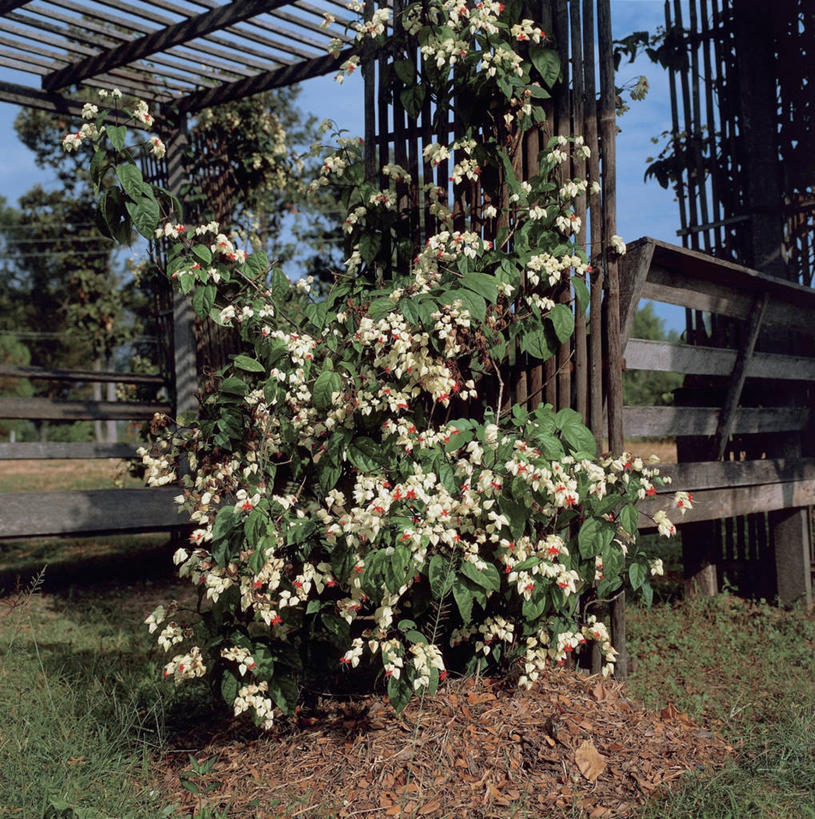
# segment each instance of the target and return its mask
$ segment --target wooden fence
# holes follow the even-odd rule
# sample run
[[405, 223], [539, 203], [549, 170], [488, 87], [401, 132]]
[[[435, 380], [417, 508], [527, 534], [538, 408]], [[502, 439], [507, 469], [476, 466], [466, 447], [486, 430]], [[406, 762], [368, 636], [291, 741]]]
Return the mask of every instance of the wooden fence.
[[[9, 538], [71, 534], [80, 535], [113, 532], [167, 531], [180, 525], [172, 499], [178, 489], [113, 489], [82, 491], [3, 493], [0, 497], [0, 537]], [[164, 401], [132, 402], [81, 400], [61, 400], [42, 397], [0, 397], [0, 418], [57, 421], [149, 421], [155, 413], [171, 413], [172, 405]], [[136, 456], [136, 448], [133, 444], [110, 442], [0, 442], [0, 461], [23, 460], [129, 458]], [[74, 386], [98, 383], [119, 384], [134, 384], [159, 390], [166, 385], [166, 379], [159, 375], [81, 370], [54, 369], [0, 365], [0, 378], [20, 378], [58, 382]]]
[[[815, 501], [815, 461], [802, 455], [811, 454], [813, 419], [811, 398], [815, 377], [815, 356], [757, 351], [765, 333], [768, 343], [777, 342], [778, 332], [815, 336], [815, 290], [694, 251], [646, 238], [631, 244], [621, 269], [621, 320], [626, 369], [682, 373], [687, 385], [677, 392], [677, 407], [625, 407], [624, 414], [626, 436], [676, 436], [680, 454], [697, 454], [696, 461], [667, 468], [674, 482], [643, 506], [642, 531], [653, 529], [647, 515], [665, 506], [666, 495], [679, 489], [692, 492], [697, 505], [683, 517], [676, 515], [676, 522], [682, 524], [685, 571], [688, 582], [710, 593], [717, 591], [721, 571], [771, 598], [777, 592], [782, 603], [812, 600], [813, 548], [808, 509]], [[742, 321], [743, 330], [730, 347], [708, 346], [697, 336], [695, 345], [629, 338], [639, 299], [648, 298]], [[693, 526], [703, 521], [720, 521], [716, 539], [698, 538], [712, 530]]]

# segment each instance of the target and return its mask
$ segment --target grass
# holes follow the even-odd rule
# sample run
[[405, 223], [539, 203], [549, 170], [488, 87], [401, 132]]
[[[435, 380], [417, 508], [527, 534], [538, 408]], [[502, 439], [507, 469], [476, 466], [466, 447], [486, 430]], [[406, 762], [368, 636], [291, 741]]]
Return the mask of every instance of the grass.
[[[138, 562], [155, 546], [157, 557], [165, 544], [151, 535], [119, 539], [59, 540], [0, 545], [0, 570], [33, 571], [45, 561], [64, 569], [59, 594], [23, 594], [0, 602], [0, 817], [57, 817], [75, 819], [160, 817], [173, 814], [152, 766], [169, 733], [190, 725], [210, 706], [202, 689], [173, 689], [159, 682], [164, 658], [140, 623], [146, 612], [172, 595], [165, 584], [128, 586], [126, 580], [94, 589], [86, 583], [94, 571], [89, 555], [99, 560], [97, 577], [119, 568], [119, 577], [145, 577], [150, 571]], [[656, 591], [657, 602], [649, 612], [634, 603], [628, 608], [628, 643], [635, 665], [629, 684], [632, 695], [657, 710], [671, 702], [699, 723], [724, 735], [737, 751], [736, 756], [717, 772], [692, 774], [648, 804], [643, 817], [815, 817], [815, 619], [800, 609], [786, 611], [762, 602], [748, 602], [732, 595], [676, 602], [681, 552], [676, 548], [665, 556], [669, 575]], [[205, 786], [206, 778], [190, 764], [188, 781]], [[292, 804], [274, 807], [277, 816], [298, 812], [303, 806]], [[202, 804], [197, 817], [217, 816]]]
[[128, 474], [126, 460], [114, 459], [83, 460], [78, 459], [47, 460], [30, 460], [0, 461], [0, 493], [9, 492], [36, 492], [69, 490], [82, 490], [124, 488], [138, 488], [144, 486], [143, 481]]
[[726, 593], [715, 598], [658, 604], [650, 611], [629, 607], [630, 650], [636, 665], [629, 682], [633, 695], [655, 709], [670, 701], [701, 723], [714, 728], [734, 745], [738, 755], [714, 776], [701, 772], [685, 779], [680, 788], [648, 807], [646, 817], [660, 817], [815, 817], [815, 619], [800, 609], [785, 611], [762, 602], [750, 602]]

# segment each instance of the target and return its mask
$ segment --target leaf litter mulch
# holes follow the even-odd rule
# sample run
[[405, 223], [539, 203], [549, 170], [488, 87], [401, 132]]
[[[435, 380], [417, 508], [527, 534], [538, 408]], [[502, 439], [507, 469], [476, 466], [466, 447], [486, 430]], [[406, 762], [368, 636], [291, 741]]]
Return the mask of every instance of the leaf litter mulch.
[[[220, 809], [229, 817], [476, 817], [552, 816], [621, 817], [634, 815], [647, 799], [690, 770], [721, 765], [734, 749], [670, 705], [658, 713], [648, 711], [627, 697], [625, 684], [565, 671], [544, 674], [531, 692], [520, 692], [491, 679], [448, 681], [434, 698], [410, 704], [400, 718], [381, 696], [343, 701], [327, 700], [264, 734], [237, 720], [202, 737], [201, 733], [176, 736], [174, 749], [160, 764], [164, 787], [179, 807], [189, 812]], [[208, 773], [191, 774], [188, 752], [209, 769]]]

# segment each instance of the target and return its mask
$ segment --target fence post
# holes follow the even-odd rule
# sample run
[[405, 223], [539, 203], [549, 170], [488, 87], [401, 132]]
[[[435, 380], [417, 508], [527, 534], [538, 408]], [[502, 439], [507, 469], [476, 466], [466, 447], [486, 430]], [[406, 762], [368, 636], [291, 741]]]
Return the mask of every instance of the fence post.
[[[177, 418], [182, 413], [195, 411], [197, 407], [196, 393], [197, 389], [197, 362], [194, 331], [194, 314], [191, 299], [178, 291], [174, 291], [172, 324], [173, 334], [173, 373], [174, 413]], [[167, 139], [167, 160], [168, 188], [175, 196], [180, 196], [182, 187], [187, 177], [184, 160], [184, 155], [188, 144], [186, 126], [186, 117], [183, 115], [175, 124]]]

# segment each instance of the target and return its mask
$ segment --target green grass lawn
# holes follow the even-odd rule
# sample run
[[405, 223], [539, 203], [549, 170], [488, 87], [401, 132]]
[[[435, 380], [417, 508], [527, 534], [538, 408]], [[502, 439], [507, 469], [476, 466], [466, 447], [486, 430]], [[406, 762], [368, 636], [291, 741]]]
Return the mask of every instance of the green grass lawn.
[[[173, 592], [165, 584], [147, 584], [24, 595], [19, 606], [0, 599], [0, 714], [0, 816], [41, 817], [156, 817], [173, 813], [149, 764], [165, 747], [167, 733], [189, 724], [206, 700], [196, 703], [194, 690], [183, 687], [177, 692], [160, 682], [163, 657], [140, 623], [146, 611]], [[737, 749], [736, 757], [713, 775], [703, 771], [686, 778], [668, 794], [652, 800], [643, 815], [650, 817], [815, 817], [815, 621], [800, 610], [788, 611], [722, 594], [716, 599], [660, 603], [649, 611], [629, 605], [629, 647], [636, 664], [629, 683], [632, 695], [657, 710], [670, 702], [704, 726], [722, 733]]]

